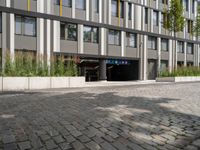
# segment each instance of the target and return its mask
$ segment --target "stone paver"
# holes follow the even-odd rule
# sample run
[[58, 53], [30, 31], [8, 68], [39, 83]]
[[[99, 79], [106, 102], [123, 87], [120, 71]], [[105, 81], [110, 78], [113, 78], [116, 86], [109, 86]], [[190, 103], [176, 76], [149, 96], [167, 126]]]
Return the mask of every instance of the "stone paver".
[[183, 84], [128, 85], [117, 87], [103, 87], [75, 89], [69, 89], [47, 90], [31, 92], [9, 93], [0, 93], [0, 150], [7, 150], [38, 149], [42, 150], [51, 149], [66, 150], [70, 149], [83, 150], [89, 149], [93, 150], [97, 149], [106, 150], [173, 150], [200, 150], [200, 83], [185, 83]]

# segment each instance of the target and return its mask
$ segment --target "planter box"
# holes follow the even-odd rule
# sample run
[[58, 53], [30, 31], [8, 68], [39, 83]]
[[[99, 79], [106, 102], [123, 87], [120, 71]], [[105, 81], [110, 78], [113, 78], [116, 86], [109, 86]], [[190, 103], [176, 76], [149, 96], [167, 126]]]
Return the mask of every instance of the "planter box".
[[71, 77], [51, 77], [51, 88], [68, 88], [69, 86], [69, 78]]
[[3, 77], [3, 85], [2, 87], [4, 91], [9, 91], [24, 90], [28, 90], [29, 86], [28, 85], [28, 78], [26, 77]]
[[193, 82], [200, 81], [200, 77], [162, 77], [164, 78], [160, 77], [162, 78], [156, 78], [156, 82]]
[[69, 87], [84, 87], [85, 85], [85, 77], [70, 77], [69, 80]]
[[43, 89], [47, 89], [51, 88], [51, 78], [49, 77], [30, 77], [29, 80], [29, 90]]
[[30, 90], [35, 90], [44, 89], [57, 88], [61, 88], [80, 87], [84, 87], [85, 85], [85, 77], [0, 77], [0, 91], [11, 91]]

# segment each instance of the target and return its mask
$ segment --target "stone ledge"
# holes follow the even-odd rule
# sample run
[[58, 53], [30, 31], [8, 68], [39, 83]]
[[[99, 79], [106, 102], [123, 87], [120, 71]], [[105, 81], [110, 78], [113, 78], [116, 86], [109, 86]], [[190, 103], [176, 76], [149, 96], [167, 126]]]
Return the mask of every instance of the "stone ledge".
[[85, 85], [85, 77], [0, 77], [0, 91], [11, 91], [30, 90], [35, 90], [44, 89], [63, 88], [82, 87], [86, 86]]
[[186, 77], [162, 77], [156, 78], [156, 82], [193, 82], [200, 81], [200, 76], [196, 77], [190, 76]]

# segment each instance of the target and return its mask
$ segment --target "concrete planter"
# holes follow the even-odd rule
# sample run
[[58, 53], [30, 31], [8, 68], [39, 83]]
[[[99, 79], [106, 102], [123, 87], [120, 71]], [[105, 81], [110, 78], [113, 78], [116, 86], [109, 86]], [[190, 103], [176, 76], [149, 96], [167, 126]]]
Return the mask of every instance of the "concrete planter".
[[49, 89], [51, 86], [51, 78], [49, 77], [29, 77], [29, 90], [42, 89]]
[[163, 77], [159, 78], [156, 78], [156, 82], [193, 82], [200, 81], [200, 77]]
[[85, 77], [0, 77], [0, 91], [11, 91], [30, 90], [34, 90], [45, 89], [58, 88], [62, 88], [79, 87], [84, 87], [85, 85]]
[[26, 77], [3, 77], [2, 83], [3, 81], [2, 88], [3, 89], [7, 91], [8, 90], [14, 91], [12, 90], [27, 90], [29, 89], [28, 78]]

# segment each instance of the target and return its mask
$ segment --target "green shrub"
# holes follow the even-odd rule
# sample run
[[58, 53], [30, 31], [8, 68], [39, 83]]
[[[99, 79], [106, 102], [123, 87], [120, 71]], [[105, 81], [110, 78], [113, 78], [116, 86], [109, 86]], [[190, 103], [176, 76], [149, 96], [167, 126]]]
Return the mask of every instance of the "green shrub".
[[169, 70], [162, 72], [161, 71], [160, 77], [170, 77], [185, 76], [200, 76], [200, 68], [198, 67], [188, 66], [190, 67], [179, 67], [175, 70], [171, 72], [167, 71]]
[[46, 62], [47, 61], [39, 61], [43, 59], [40, 59], [36, 60], [36, 56], [33, 55], [28, 53], [21, 53], [21, 52], [15, 54], [15, 60], [12, 60], [11, 61], [9, 53], [6, 57], [6, 61], [5, 66], [4, 73], [0, 73], [4, 76], [77, 76], [77, 66], [73, 59], [69, 59], [66, 64], [62, 56], [60, 56], [56, 59], [52, 57], [51, 62], [51, 66], [48, 66]]

